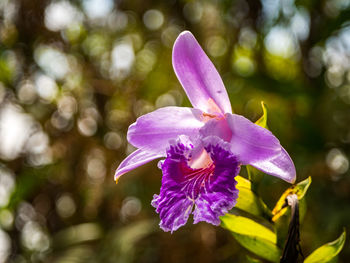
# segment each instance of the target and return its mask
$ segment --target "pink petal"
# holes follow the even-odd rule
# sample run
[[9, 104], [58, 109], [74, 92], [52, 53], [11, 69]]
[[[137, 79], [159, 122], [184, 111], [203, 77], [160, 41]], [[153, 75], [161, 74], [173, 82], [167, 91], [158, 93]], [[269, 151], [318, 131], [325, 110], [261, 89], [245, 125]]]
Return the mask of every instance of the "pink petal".
[[158, 154], [165, 155], [166, 149], [169, 144], [169, 141], [175, 139], [180, 135], [186, 135], [190, 137], [197, 136], [199, 130], [204, 124], [204, 118], [205, 118], [200, 110], [196, 109], [181, 107], [165, 107], [139, 117], [136, 122], [129, 127], [128, 134], [128, 141], [137, 148], [141, 148], [144, 150]]
[[200, 133], [203, 138], [207, 137], [208, 136], [216, 136], [220, 138], [225, 141], [230, 141], [232, 136], [232, 133], [230, 127], [229, 127], [226, 118], [222, 118], [218, 119], [214, 118], [208, 121], [207, 121], [205, 125], [200, 129]]
[[268, 160], [274, 157], [279, 154], [281, 150], [281, 146], [278, 139], [268, 130], [257, 125], [253, 123], [244, 117], [239, 115], [233, 114], [226, 114], [227, 122], [230, 128], [232, 133], [231, 142], [231, 148], [232, 152], [238, 156], [242, 164], [249, 164], [253, 162], [263, 161]]
[[289, 182], [294, 182], [296, 173], [294, 165], [288, 154], [280, 144], [279, 140], [268, 130], [257, 125], [242, 116], [234, 114], [226, 114], [228, 125], [232, 131], [231, 146], [231, 151], [236, 155], [237, 155], [242, 164], [249, 164], [266, 173], [280, 178]]
[[172, 57], [174, 70], [188, 97], [194, 107], [208, 113], [215, 114], [232, 113], [231, 106], [227, 93], [221, 78], [214, 66], [190, 31], [183, 31], [178, 37], [174, 44]]
[[123, 160], [120, 164], [115, 173], [115, 175], [114, 179], [117, 181], [121, 175], [122, 175], [142, 165], [155, 159], [163, 157], [163, 155], [156, 154], [152, 153], [139, 149], [138, 149], [132, 153]]
[[288, 154], [284, 148], [282, 146], [282, 150], [280, 154], [269, 160], [265, 161], [255, 162], [249, 164], [251, 165], [265, 173], [275, 176], [284, 180], [290, 183], [294, 183], [296, 179], [296, 171], [293, 162]]

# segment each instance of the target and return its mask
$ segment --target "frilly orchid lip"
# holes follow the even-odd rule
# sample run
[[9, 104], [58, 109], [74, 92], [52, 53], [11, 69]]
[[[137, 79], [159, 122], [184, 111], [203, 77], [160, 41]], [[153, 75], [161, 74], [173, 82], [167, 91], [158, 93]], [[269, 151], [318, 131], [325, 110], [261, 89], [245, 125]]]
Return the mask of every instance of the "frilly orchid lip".
[[[266, 173], [280, 178], [291, 183], [295, 182], [296, 174], [294, 164], [285, 149], [281, 146], [279, 141], [270, 131], [257, 125], [240, 115], [232, 114], [231, 105], [222, 80], [214, 66], [190, 31], [184, 31], [179, 35], [174, 44], [172, 58], [174, 71], [194, 108], [174, 107], [161, 108], [138, 118], [135, 123], [130, 126], [128, 132], [128, 141], [138, 149], [128, 156], [117, 168], [115, 175], [115, 181], [122, 175], [148, 162], [158, 158], [167, 157], [161, 167], [163, 171], [163, 177], [160, 195], [154, 197], [152, 204], [160, 215], [162, 228], [166, 231], [173, 231], [185, 224], [194, 207], [194, 223], [201, 221], [217, 224], [220, 216], [232, 208], [237, 197], [234, 178], [238, 173], [240, 165], [251, 165]], [[189, 145], [178, 141], [184, 135], [190, 143]], [[203, 154], [207, 156], [206, 162], [200, 162]], [[196, 167], [191, 167], [191, 163], [196, 163]], [[225, 189], [231, 189], [229, 194]]]
[[[225, 214], [235, 205], [238, 194], [236, 187], [235, 176], [239, 174], [240, 165], [236, 157], [230, 152], [228, 143], [215, 136], [210, 136], [197, 145], [184, 136], [179, 136], [178, 140], [171, 143], [167, 152], [167, 157], [161, 166], [163, 173], [161, 190], [159, 195], [154, 195], [152, 203], [161, 217], [160, 227], [165, 231], [169, 231], [173, 232], [186, 223], [190, 214], [193, 213], [194, 219], [194, 223], [205, 221], [215, 225], [220, 225], [219, 217]], [[193, 150], [198, 147], [209, 157], [209, 162], [204, 162], [203, 167], [198, 168], [194, 168], [190, 166]]]

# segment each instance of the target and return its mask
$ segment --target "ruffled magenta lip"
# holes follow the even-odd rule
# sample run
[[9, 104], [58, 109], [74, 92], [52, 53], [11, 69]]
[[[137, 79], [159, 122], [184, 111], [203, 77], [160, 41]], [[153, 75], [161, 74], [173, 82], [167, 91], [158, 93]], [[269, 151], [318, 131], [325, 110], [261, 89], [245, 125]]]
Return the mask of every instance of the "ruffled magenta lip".
[[[194, 144], [182, 136], [177, 141], [172, 143], [167, 152], [167, 157], [161, 167], [163, 172], [162, 183], [160, 194], [154, 196], [152, 203], [161, 219], [160, 226], [164, 231], [169, 231], [173, 232], [186, 223], [191, 213], [194, 215], [194, 224], [203, 221], [216, 225], [220, 223], [219, 217], [225, 214], [235, 205], [238, 195], [238, 191], [235, 187], [236, 184], [235, 177], [239, 173], [240, 165], [237, 159], [228, 149], [227, 143], [217, 137], [210, 137], [203, 143], [193, 147]], [[197, 147], [202, 148], [210, 157], [210, 162], [204, 167], [195, 169], [190, 167], [192, 153], [197, 150]]]

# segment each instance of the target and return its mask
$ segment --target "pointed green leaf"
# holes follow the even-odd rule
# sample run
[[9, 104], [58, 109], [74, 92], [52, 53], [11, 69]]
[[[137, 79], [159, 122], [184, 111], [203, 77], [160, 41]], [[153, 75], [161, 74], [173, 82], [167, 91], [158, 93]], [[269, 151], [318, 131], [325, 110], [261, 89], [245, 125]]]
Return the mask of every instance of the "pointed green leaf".
[[258, 216], [262, 214], [262, 210], [259, 205], [259, 199], [250, 189], [242, 187], [240, 188], [236, 188], [239, 189], [239, 193], [235, 207], [254, 215]]
[[277, 238], [276, 233], [272, 231], [268, 228], [249, 218], [237, 215], [231, 214], [227, 214], [221, 218], [224, 227], [231, 231], [236, 240], [244, 247], [250, 251], [263, 258], [270, 261], [275, 262], [279, 260], [281, 253], [280, 249], [276, 246]]
[[292, 186], [289, 188], [283, 193], [272, 211], [273, 216], [272, 221], [276, 222], [282, 215], [284, 215], [287, 210], [287, 207], [284, 207], [285, 201], [287, 196], [292, 194], [296, 194], [297, 195], [299, 200], [303, 199], [312, 181], [311, 177], [308, 177], [308, 178], [297, 184]]
[[237, 183], [236, 187], [239, 191], [239, 193], [235, 207], [247, 212], [251, 214], [259, 216], [260, 215], [266, 214], [270, 216], [271, 212], [267, 207], [263, 201], [252, 191], [251, 186], [251, 182], [248, 180], [240, 176], [236, 176], [235, 180], [236, 178]]
[[235, 179], [237, 182], [236, 188], [237, 187], [241, 188], [242, 187], [246, 188], [251, 189], [251, 182], [245, 178], [239, 175], [235, 177]]
[[280, 258], [281, 254], [281, 252], [279, 248], [274, 244], [273, 243], [268, 241], [261, 238], [258, 238], [251, 236], [242, 235], [234, 233], [233, 234], [238, 243], [253, 253], [257, 255], [262, 258], [272, 262], [278, 262]]
[[311, 177], [308, 177], [308, 178], [304, 180], [297, 184], [295, 188], [294, 189], [294, 193], [297, 194], [299, 200], [301, 200], [305, 195], [312, 181]]
[[236, 179], [237, 183], [236, 187], [239, 191], [239, 193], [235, 207], [252, 214], [255, 215], [259, 215], [261, 214], [261, 210], [258, 204], [258, 197], [252, 192], [251, 187], [251, 182], [248, 180], [238, 175], [235, 179]]
[[268, 129], [267, 124], [267, 111], [265, 103], [262, 100], [261, 103], [262, 108], [263, 112], [263, 115], [254, 123], [264, 128]]
[[250, 179], [253, 183], [253, 190], [257, 189], [258, 186], [262, 179], [263, 179], [264, 175], [263, 173], [254, 167], [249, 165], [246, 165], [246, 167], [248, 175], [249, 181]]
[[342, 249], [344, 245], [346, 237], [346, 233], [345, 230], [344, 230], [340, 237], [334, 241], [326, 244], [320, 247], [314, 251], [305, 259], [304, 263], [305, 263], [328, 262], [332, 260], [333, 258], [337, 256]]
[[227, 214], [224, 216], [220, 217], [223, 223], [225, 228], [226, 228], [232, 232], [243, 235], [248, 235], [265, 239], [265, 240], [269, 241], [274, 244], [276, 243], [277, 239], [277, 237], [275, 233], [271, 230], [265, 226], [259, 223], [252, 219], [243, 216], [232, 214]]

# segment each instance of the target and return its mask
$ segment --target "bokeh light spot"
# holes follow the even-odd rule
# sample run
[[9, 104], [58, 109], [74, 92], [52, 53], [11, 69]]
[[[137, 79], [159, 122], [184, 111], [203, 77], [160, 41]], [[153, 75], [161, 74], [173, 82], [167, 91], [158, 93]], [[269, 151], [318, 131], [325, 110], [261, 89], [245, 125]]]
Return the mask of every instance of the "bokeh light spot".
[[69, 26], [76, 23], [81, 23], [83, 18], [83, 17], [80, 11], [71, 4], [70, 2], [66, 1], [59, 1], [57, 2], [53, 2], [45, 8], [45, 25], [49, 30], [54, 31], [58, 31], [64, 29]]
[[58, 88], [56, 83], [53, 79], [46, 75], [38, 73], [35, 78], [35, 87], [37, 92], [42, 99], [47, 102], [51, 102], [52, 100], [56, 98], [58, 92]]
[[74, 201], [70, 194], [64, 193], [57, 199], [56, 204], [56, 210], [60, 217], [64, 218], [68, 218], [72, 216], [75, 212], [76, 210], [76, 206]]
[[289, 58], [293, 56], [296, 52], [296, 48], [295, 41], [292, 35], [287, 29], [280, 27], [275, 27], [271, 29], [271, 30], [268, 34], [265, 39], [265, 46], [270, 53], [284, 58]]
[[130, 217], [135, 216], [141, 212], [142, 206], [140, 201], [138, 198], [131, 196], [129, 196], [123, 200], [122, 206], [120, 211], [121, 217], [122, 220], [124, 221], [128, 219]]
[[47, 46], [40, 46], [36, 48], [35, 53], [35, 59], [36, 61], [45, 72], [52, 77], [58, 79], [62, 79], [67, 74], [69, 70], [69, 66], [67, 58], [65, 54], [58, 50]]
[[83, 7], [85, 12], [90, 19], [94, 19], [105, 18], [112, 10], [114, 6], [114, 1], [110, 0], [83, 0]]
[[21, 237], [22, 243], [24, 246], [30, 250], [38, 251], [42, 252], [47, 250], [48, 249], [50, 245], [50, 241], [48, 235], [44, 232], [42, 228], [38, 223], [33, 221], [30, 221], [25, 224], [21, 233]]
[[85, 136], [90, 136], [94, 135], [97, 130], [97, 125], [96, 120], [90, 117], [85, 117], [78, 120], [78, 128], [80, 133]]
[[156, 30], [160, 28], [163, 24], [164, 22], [164, 18], [163, 14], [159, 10], [153, 9], [146, 11], [144, 15], [143, 16], [143, 21], [146, 27], [151, 30]]
[[10, 197], [15, 187], [15, 180], [13, 174], [8, 170], [4, 168], [0, 167], [0, 207], [3, 207], [7, 205], [10, 199]]
[[224, 55], [227, 51], [227, 44], [225, 40], [222, 36], [213, 36], [209, 38], [207, 42], [207, 48], [210, 55], [214, 57], [219, 57]]
[[112, 65], [111, 72], [112, 76], [118, 78], [122, 78], [126, 77], [129, 73], [134, 62], [135, 58], [135, 56], [133, 48], [131, 44], [124, 42], [115, 45], [112, 51]]
[[338, 174], [343, 174], [347, 172], [349, 168], [349, 161], [342, 151], [336, 148], [334, 148], [329, 151], [326, 158], [326, 162], [329, 168], [334, 172]]
[[123, 144], [123, 140], [121, 135], [119, 133], [115, 132], [108, 132], [104, 137], [104, 142], [107, 148], [109, 149], [116, 150], [120, 148]]
[[0, 228], [0, 262], [7, 262], [7, 259], [10, 254], [11, 250], [11, 240], [8, 234]]

